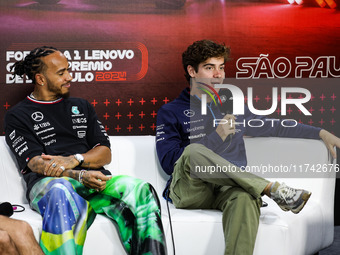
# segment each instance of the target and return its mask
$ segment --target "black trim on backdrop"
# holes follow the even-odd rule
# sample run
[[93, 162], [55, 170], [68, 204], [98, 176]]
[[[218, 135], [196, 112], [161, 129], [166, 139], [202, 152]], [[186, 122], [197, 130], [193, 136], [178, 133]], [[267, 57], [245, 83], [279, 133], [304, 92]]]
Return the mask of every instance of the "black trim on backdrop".
[[[336, 226], [340, 226], [340, 173], [337, 173], [336, 185], [335, 190], [335, 199], [334, 204], [335, 202], [334, 209], [334, 225]], [[339, 166], [340, 162], [340, 149], [337, 149], [337, 163]]]

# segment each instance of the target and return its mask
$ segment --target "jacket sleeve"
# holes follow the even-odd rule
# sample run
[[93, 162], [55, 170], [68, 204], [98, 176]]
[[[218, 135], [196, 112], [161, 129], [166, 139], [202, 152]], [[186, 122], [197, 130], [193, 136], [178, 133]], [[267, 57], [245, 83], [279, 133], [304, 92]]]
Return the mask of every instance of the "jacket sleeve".
[[183, 142], [180, 132], [180, 127], [179, 122], [174, 113], [166, 109], [160, 108], [157, 114], [156, 142], [156, 149], [159, 161], [163, 169], [168, 175], [172, 174], [175, 162], [177, 161], [182, 154], [187, 144]]
[[203, 145], [209, 149], [215, 152], [216, 152], [216, 150], [222, 146], [223, 146], [224, 142], [220, 136], [218, 134], [215, 129], [214, 131], [207, 135], [199, 141], [197, 142]]
[[[319, 133], [322, 128], [314, 127], [309, 125], [301, 124], [294, 120], [282, 119], [278, 119], [268, 118], [265, 116], [259, 116], [252, 114], [245, 105], [245, 120], [247, 124], [246, 135], [253, 136], [260, 136], [265, 137], [269, 136], [280, 137], [299, 138], [320, 139]], [[256, 120], [258, 121], [253, 121], [253, 125], [249, 125], [249, 121]]]
[[26, 120], [22, 120], [19, 115], [12, 112], [8, 112], [5, 116], [4, 126], [5, 128], [5, 136], [6, 142], [8, 146], [16, 157], [19, 167], [22, 173], [28, 170], [27, 165], [30, 159], [43, 153], [44, 153], [44, 147], [39, 140], [36, 135], [32, 134], [32, 129], [29, 127], [30, 123]]

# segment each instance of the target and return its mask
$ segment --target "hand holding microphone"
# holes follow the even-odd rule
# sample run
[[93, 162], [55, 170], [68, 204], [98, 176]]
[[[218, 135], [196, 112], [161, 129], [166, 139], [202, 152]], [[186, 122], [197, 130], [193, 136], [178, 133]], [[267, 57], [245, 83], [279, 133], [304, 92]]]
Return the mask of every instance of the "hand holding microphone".
[[222, 122], [221, 120], [218, 126], [217, 125], [216, 131], [219, 135], [223, 141], [230, 135], [232, 135], [231, 136], [235, 134], [235, 125], [236, 117], [232, 114], [233, 112], [233, 99], [231, 91], [227, 89], [220, 89], [219, 94], [222, 104], [218, 104], [218, 107], [220, 111], [224, 117]]
[[231, 114], [228, 114], [224, 116], [223, 120], [226, 120], [224, 121], [220, 121], [219, 125], [217, 126], [216, 131], [223, 141], [230, 135], [232, 135], [231, 136], [235, 134], [235, 124], [236, 118], [235, 116]]
[[218, 104], [218, 107], [220, 111], [222, 114], [223, 115], [233, 114], [233, 96], [230, 90], [226, 89], [221, 89], [218, 93], [221, 100], [221, 103]]

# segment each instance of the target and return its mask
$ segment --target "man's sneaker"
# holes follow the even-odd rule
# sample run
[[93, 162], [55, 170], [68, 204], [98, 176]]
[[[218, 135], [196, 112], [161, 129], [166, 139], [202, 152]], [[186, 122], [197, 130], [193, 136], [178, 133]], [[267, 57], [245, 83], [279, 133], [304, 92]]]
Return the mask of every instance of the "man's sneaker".
[[270, 190], [271, 197], [279, 206], [282, 210], [287, 211], [291, 210], [292, 212], [296, 214], [300, 212], [301, 211], [311, 195], [311, 192], [301, 189], [296, 189], [289, 187], [284, 183], [281, 184], [277, 182], [275, 182], [272, 186]]

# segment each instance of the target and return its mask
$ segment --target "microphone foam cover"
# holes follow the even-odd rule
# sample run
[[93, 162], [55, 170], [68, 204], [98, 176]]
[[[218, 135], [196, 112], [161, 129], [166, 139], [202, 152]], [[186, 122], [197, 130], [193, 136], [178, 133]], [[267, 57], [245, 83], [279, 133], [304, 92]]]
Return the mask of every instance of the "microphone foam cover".
[[0, 215], [4, 215], [10, 217], [12, 214], [13, 216], [13, 209], [12, 205], [8, 202], [3, 202], [5, 203], [1, 203], [0, 206]]

